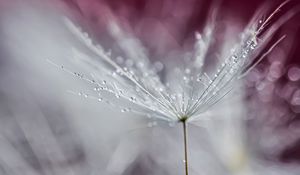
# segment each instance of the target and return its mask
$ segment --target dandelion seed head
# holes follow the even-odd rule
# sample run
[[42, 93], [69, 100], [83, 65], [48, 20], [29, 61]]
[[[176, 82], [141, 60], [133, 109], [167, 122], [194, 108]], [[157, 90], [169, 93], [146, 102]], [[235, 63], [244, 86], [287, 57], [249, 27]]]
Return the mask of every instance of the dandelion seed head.
[[97, 44], [83, 31], [68, 19], [65, 19], [66, 24], [70, 30], [96, 57], [87, 56], [78, 49], [74, 49], [76, 56], [83, 60], [89, 70], [93, 75], [92, 79], [80, 73], [74, 73], [74, 75], [92, 84], [100, 97], [92, 97], [96, 99], [102, 99], [106, 98], [113, 105], [121, 109], [122, 112], [133, 112], [147, 116], [155, 117], [167, 121], [174, 121], [197, 120], [201, 114], [207, 111], [217, 103], [233, 89], [236, 82], [248, 72], [280, 42], [283, 38], [274, 43], [264, 55], [257, 61], [253, 60], [263, 48], [265, 48], [269, 38], [274, 32], [272, 27], [267, 28], [271, 18], [277, 13], [278, 8], [266, 20], [262, 20], [251, 22], [241, 35], [240, 40], [230, 50], [229, 54], [225, 55], [221, 55], [221, 60], [212, 71], [208, 71], [204, 70], [206, 57], [214, 36], [215, 23], [211, 22], [205, 27], [202, 33], [196, 32], [194, 47], [190, 54], [183, 54], [185, 59], [190, 61], [178, 67], [170, 67], [168, 63], [159, 61], [151, 62], [146, 48], [144, 48], [139, 40], [129, 33], [125, 33], [115, 21], [109, 21], [108, 30], [118, 45], [121, 49], [123, 54], [116, 57], [113, 50], [105, 50], [101, 45]]

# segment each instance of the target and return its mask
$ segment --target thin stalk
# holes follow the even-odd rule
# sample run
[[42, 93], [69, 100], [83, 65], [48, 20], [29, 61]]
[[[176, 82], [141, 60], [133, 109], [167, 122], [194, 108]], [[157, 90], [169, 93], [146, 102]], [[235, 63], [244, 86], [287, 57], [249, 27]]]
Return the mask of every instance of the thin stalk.
[[188, 155], [187, 140], [187, 125], [186, 120], [183, 120], [182, 122], [183, 126], [183, 130], [184, 144], [184, 157], [185, 171], [185, 175], [188, 175]]

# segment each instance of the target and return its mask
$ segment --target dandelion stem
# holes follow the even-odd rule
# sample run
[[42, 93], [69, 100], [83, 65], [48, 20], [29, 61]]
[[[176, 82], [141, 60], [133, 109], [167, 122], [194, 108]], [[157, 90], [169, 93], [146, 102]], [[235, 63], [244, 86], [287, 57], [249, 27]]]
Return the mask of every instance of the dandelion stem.
[[188, 150], [187, 145], [187, 125], [186, 120], [182, 120], [183, 128], [184, 145], [184, 157], [185, 171], [185, 175], [188, 175], [188, 152], [187, 148]]

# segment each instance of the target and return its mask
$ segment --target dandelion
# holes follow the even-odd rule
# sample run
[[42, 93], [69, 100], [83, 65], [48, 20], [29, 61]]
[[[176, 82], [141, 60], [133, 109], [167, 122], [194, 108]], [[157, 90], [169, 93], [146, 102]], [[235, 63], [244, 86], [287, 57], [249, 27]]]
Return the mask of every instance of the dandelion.
[[256, 18], [249, 24], [241, 35], [240, 41], [231, 50], [230, 55], [223, 55], [221, 61], [217, 65], [214, 71], [207, 72], [204, 67], [207, 53], [213, 36], [214, 22], [207, 25], [202, 34], [196, 32], [194, 50], [191, 54], [187, 54], [187, 63], [180, 67], [168, 67], [168, 65], [161, 62], [151, 63], [145, 48], [143, 48], [138, 40], [129, 34], [124, 33], [116, 23], [111, 21], [108, 26], [110, 33], [117, 42], [118, 46], [122, 49], [124, 55], [120, 56], [116, 56], [111, 50], [106, 50], [100, 45], [95, 44], [88, 35], [70, 21], [66, 19], [66, 24], [71, 31], [88, 49], [91, 53], [87, 54], [77, 49], [73, 49], [74, 58], [86, 63], [91, 75], [86, 75], [69, 70], [65, 66], [61, 66], [61, 69], [91, 84], [97, 96], [81, 92], [78, 95], [106, 103], [120, 109], [121, 112], [130, 112], [173, 123], [180, 122], [183, 127], [184, 154], [185, 174], [188, 175], [188, 161], [187, 124], [202, 119], [204, 113], [209, 110], [233, 89], [235, 84], [263, 59], [267, 55], [271, 52], [273, 48], [283, 40], [284, 36], [270, 45], [264, 53], [260, 52], [267, 47], [270, 42], [270, 38], [281, 25], [292, 16], [292, 13], [288, 13], [277, 21], [273, 22], [274, 17], [288, 1], [282, 4], [265, 19], [260, 19]]

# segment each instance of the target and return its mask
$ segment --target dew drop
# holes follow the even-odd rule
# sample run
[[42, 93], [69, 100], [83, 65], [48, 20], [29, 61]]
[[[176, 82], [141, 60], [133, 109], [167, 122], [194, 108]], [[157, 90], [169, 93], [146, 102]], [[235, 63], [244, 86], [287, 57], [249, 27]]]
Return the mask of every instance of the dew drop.
[[115, 71], [110, 74], [114, 77], [118, 76], [117, 75], [117, 71], [116, 73]]
[[203, 82], [203, 78], [202, 77], [198, 77], [200, 78], [197, 78], [198, 83], [199, 82]]
[[196, 32], [195, 34], [195, 38], [198, 40], [200, 40], [202, 37], [200, 33]]
[[257, 44], [254, 43], [254, 42], [250, 45], [250, 49], [252, 49], [252, 50], [256, 48]]
[[158, 61], [154, 63], [155, 70], [158, 72], [159, 72], [163, 70], [164, 66], [161, 62]]
[[122, 108], [124, 109], [121, 109], [121, 112], [125, 113], [123, 112], [129, 112], [130, 111], [129, 108]]
[[237, 64], [238, 58], [235, 54], [234, 56], [233, 54], [232, 59], [235, 64], [236, 62]]
[[137, 66], [140, 68], [142, 68], [146, 65], [142, 62], [138, 62]]
[[233, 69], [232, 67], [229, 71], [230, 74], [233, 74], [235, 71], [234, 67]]
[[136, 98], [134, 97], [130, 97], [129, 101], [130, 100], [132, 102], [136, 102]]
[[292, 81], [296, 81], [300, 80], [300, 68], [296, 67], [293, 67], [289, 69], [288, 72], [288, 78]]
[[192, 71], [188, 68], [186, 68], [185, 71], [186, 74], [190, 74], [191, 72]]
[[152, 118], [152, 115], [151, 114], [146, 114], [147, 118], [150, 118], [148, 119]]
[[116, 61], [118, 64], [122, 64], [124, 62], [124, 58], [120, 56], [119, 55], [116, 59]]
[[99, 103], [100, 102], [103, 101], [103, 98], [98, 98]]
[[300, 90], [296, 90], [298, 91], [295, 91], [291, 100], [291, 104], [294, 105], [295, 105], [299, 106], [300, 104]]
[[121, 68], [117, 68], [119, 69], [116, 69], [116, 73], [121, 74], [122, 73], [122, 69]]

